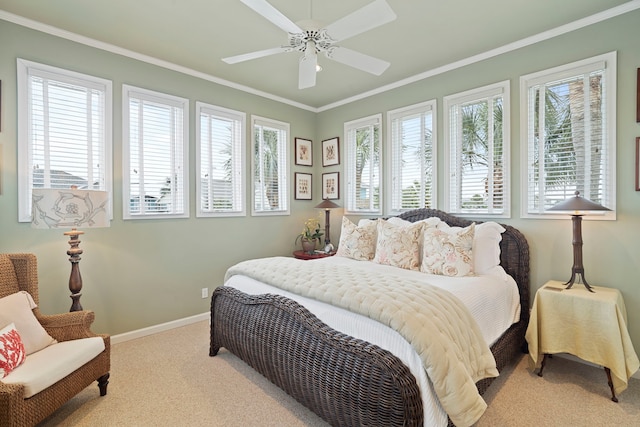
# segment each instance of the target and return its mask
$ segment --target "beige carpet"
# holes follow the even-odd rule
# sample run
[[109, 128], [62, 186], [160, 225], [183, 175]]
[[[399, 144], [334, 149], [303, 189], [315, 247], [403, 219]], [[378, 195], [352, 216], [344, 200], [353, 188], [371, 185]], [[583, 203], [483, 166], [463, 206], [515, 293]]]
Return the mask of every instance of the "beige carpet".
[[[208, 356], [208, 322], [201, 322], [112, 346], [112, 371], [107, 396], [100, 398], [97, 385], [87, 388], [41, 424], [41, 426], [128, 426], [327, 426], [327, 424], [224, 349], [214, 358]], [[611, 402], [605, 374], [602, 369], [557, 357], [547, 363], [544, 377], [540, 378], [526, 369], [525, 357], [500, 376], [484, 395], [490, 407], [476, 426], [640, 426], [640, 380], [632, 379], [629, 389], [620, 395], [618, 404]]]

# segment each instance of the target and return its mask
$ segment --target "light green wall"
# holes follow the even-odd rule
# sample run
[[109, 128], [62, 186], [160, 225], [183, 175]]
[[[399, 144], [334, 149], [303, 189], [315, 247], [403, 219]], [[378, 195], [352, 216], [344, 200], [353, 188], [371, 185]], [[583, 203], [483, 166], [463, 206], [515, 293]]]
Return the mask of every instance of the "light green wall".
[[[511, 122], [512, 218], [504, 221], [522, 230], [530, 243], [532, 293], [549, 279], [568, 280], [572, 261], [570, 221], [520, 219], [519, 191], [520, 175], [519, 76], [614, 50], [618, 53], [617, 131], [617, 221], [583, 221], [584, 259], [587, 280], [592, 284], [619, 288], [623, 293], [627, 307], [630, 330], [636, 349], [640, 350], [640, 242], [640, 193], [634, 192], [635, 154], [635, 137], [640, 135], [640, 125], [635, 122], [636, 69], [640, 67], [640, 24], [640, 12], [636, 11], [592, 26], [356, 102], [316, 114], [143, 63], [76, 44], [0, 21], [0, 78], [2, 82], [2, 129], [0, 143], [3, 159], [0, 163], [0, 251], [30, 251], [39, 256], [43, 311], [50, 313], [68, 310], [69, 304], [66, 286], [69, 270], [64, 237], [54, 232], [43, 232], [17, 222], [15, 58], [19, 57], [110, 79], [114, 82], [114, 217], [111, 228], [90, 230], [83, 236], [84, 255], [81, 265], [85, 286], [81, 302], [98, 313], [94, 330], [116, 334], [208, 311], [208, 300], [200, 299], [200, 288], [220, 285], [226, 268], [237, 261], [254, 257], [289, 254], [294, 248], [293, 241], [305, 218], [316, 214], [313, 207], [320, 199], [320, 175], [326, 172], [341, 171], [341, 204], [344, 199], [343, 161], [340, 166], [322, 169], [319, 146], [322, 139], [340, 136], [341, 159], [344, 159], [343, 123], [347, 121], [435, 98], [438, 102], [439, 162], [443, 161], [442, 132], [442, 96], [505, 80], [511, 80]], [[314, 202], [292, 200], [291, 217], [195, 219], [195, 197], [193, 184], [191, 190], [191, 218], [187, 220], [123, 221], [121, 195], [121, 87], [123, 83], [135, 85], [289, 122], [292, 135], [314, 139], [314, 168], [292, 166], [292, 172], [314, 172]], [[193, 101], [191, 111], [191, 177], [195, 169]], [[332, 212], [332, 240], [337, 243], [341, 212]], [[443, 176], [440, 168], [438, 193], [443, 194]]]
[[[227, 218], [195, 218], [195, 100], [246, 112], [248, 125], [252, 114], [290, 123], [291, 147], [295, 136], [314, 139], [316, 114], [186, 75], [51, 36], [0, 20], [0, 79], [2, 83], [2, 129], [0, 133], [0, 149], [2, 153], [0, 184], [0, 252], [34, 252], [38, 257], [40, 278], [41, 308], [46, 314], [68, 311], [70, 304], [68, 285], [70, 266], [66, 253], [68, 240], [61, 232], [31, 229], [29, 223], [18, 223], [17, 196], [16, 57], [113, 80], [113, 135], [114, 217], [110, 228], [86, 230], [81, 239], [84, 252], [80, 266], [84, 284], [82, 306], [96, 312], [95, 331], [117, 334], [205, 312], [209, 309], [209, 299], [201, 299], [201, 288], [221, 285], [226, 268], [237, 262], [249, 258], [292, 254], [295, 238], [305, 219], [319, 213], [314, 207], [320, 200], [320, 184], [314, 186], [314, 201], [291, 201], [291, 216]], [[122, 220], [122, 84], [128, 84], [190, 99], [190, 204], [191, 218], [171, 220]], [[313, 168], [291, 165], [291, 172], [314, 172]], [[315, 150], [315, 165], [320, 163], [320, 150]], [[319, 173], [313, 176], [319, 182]]]
[[[627, 309], [630, 333], [636, 349], [640, 353], [640, 192], [635, 192], [635, 138], [640, 136], [640, 124], [636, 123], [636, 71], [640, 66], [640, 10], [592, 26], [409, 85], [318, 114], [317, 126], [320, 139], [343, 133], [344, 122], [432, 99], [438, 100], [438, 161], [444, 163], [442, 97], [448, 95], [506, 80], [511, 81], [511, 219], [501, 221], [519, 228], [525, 235], [530, 245], [532, 294], [549, 279], [569, 280], [572, 263], [572, 229], [570, 220], [546, 220], [520, 219], [520, 115], [519, 76], [613, 51], [618, 51], [617, 81], [617, 221], [583, 221], [583, 253], [586, 278], [591, 285], [613, 287], [622, 291]], [[438, 193], [443, 196], [444, 175], [441, 167], [438, 172]]]

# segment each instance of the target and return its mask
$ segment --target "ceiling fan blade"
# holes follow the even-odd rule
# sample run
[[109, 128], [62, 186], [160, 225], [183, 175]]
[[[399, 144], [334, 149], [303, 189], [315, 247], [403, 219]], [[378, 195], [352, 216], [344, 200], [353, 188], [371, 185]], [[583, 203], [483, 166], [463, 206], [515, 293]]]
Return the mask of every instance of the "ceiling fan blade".
[[327, 56], [328, 58], [341, 63], [361, 70], [376, 75], [380, 75], [389, 67], [390, 63], [386, 61], [343, 47], [339, 47], [335, 46]]
[[385, 0], [375, 0], [375, 1], [359, 9], [331, 24], [325, 28], [328, 35], [335, 41], [341, 41], [395, 20], [397, 16]]
[[314, 50], [310, 51], [308, 50], [305, 55], [300, 58], [299, 69], [299, 89], [303, 89], [315, 86], [316, 82], [317, 55]]
[[291, 33], [302, 33], [303, 31], [295, 24], [293, 22], [265, 0], [240, 0], [246, 5], [265, 18], [286, 32]]
[[238, 55], [224, 58], [221, 60], [229, 64], [233, 64], [263, 57], [280, 53], [287, 52], [288, 49], [284, 47], [275, 47], [277, 48], [272, 48]]

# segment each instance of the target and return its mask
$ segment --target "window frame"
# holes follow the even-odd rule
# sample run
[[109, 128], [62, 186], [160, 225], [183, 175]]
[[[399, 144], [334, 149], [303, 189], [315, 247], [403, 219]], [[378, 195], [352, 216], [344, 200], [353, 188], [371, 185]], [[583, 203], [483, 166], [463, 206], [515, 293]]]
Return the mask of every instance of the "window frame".
[[[290, 143], [290, 124], [288, 123], [255, 115], [251, 115], [251, 189], [252, 193], [251, 202], [251, 216], [267, 216], [290, 215], [291, 197], [290, 185], [295, 180], [291, 180], [289, 151]], [[256, 209], [256, 195], [257, 189], [255, 180], [256, 166], [254, 152], [256, 145], [255, 130], [256, 126], [267, 126], [278, 130], [284, 132], [284, 136], [280, 142], [278, 149], [279, 163], [281, 159], [286, 167], [278, 169], [278, 182], [279, 200], [281, 204], [280, 208], [276, 210], [260, 210]]]
[[[123, 134], [122, 149], [122, 166], [123, 183], [122, 188], [123, 220], [167, 219], [174, 218], [189, 218], [189, 194], [190, 190], [189, 175], [189, 100], [184, 98], [134, 86], [123, 84], [122, 89], [122, 130]], [[171, 213], [153, 212], [131, 213], [130, 208], [131, 191], [130, 184], [130, 167], [131, 163], [130, 152], [130, 100], [134, 97], [139, 99], [181, 109], [182, 113], [181, 127], [182, 147], [182, 171], [181, 175], [183, 184], [182, 192], [183, 196], [181, 213], [169, 212]]]
[[[437, 184], [438, 166], [437, 157], [438, 153], [437, 148], [437, 100], [433, 99], [416, 104], [388, 111], [387, 114], [387, 139], [386, 143], [389, 160], [387, 167], [386, 180], [385, 186], [388, 197], [384, 198], [387, 200], [385, 211], [389, 215], [397, 215], [414, 208], [398, 208], [394, 207], [394, 199], [403, 195], [396, 195], [396, 185], [394, 182], [396, 175], [396, 156], [394, 128], [394, 121], [399, 120], [418, 115], [421, 117], [428, 113], [431, 113], [431, 131], [432, 139], [431, 143], [432, 147], [431, 183], [430, 189], [431, 199], [431, 209], [437, 208]], [[420, 207], [426, 207], [422, 205], [423, 200], [420, 200]], [[424, 179], [424, 172], [421, 174]]]
[[[510, 148], [511, 144], [510, 131], [510, 80], [499, 82], [443, 97], [444, 125], [444, 199], [443, 204], [446, 211], [461, 217], [474, 218], [511, 218], [511, 195]], [[451, 107], [493, 97], [502, 95], [502, 135], [503, 167], [502, 185], [503, 189], [503, 211], [498, 213], [484, 212], [462, 212], [456, 207], [452, 206], [451, 190], [453, 173], [452, 168], [452, 134], [453, 130], [451, 124]]]
[[[246, 216], [246, 169], [243, 165], [246, 165], [246, 113], [197, 101], [196, 106], [196, 217], [225, 217]], [[232, 185], [232, 197], [239, 205], [239, 209], [203, 210], [202, 201], [204, 187], [202, 183], [203, 140], [202, 129], [202, 113], [225, 120], [231, 121], [236, 129], [232, 130], [232, 151], [230, 155], [232, 164], [234, 179], [240, 182], [236, 185]]]
[[108, 216], [113, 219], [113, 153], [112, 148], [113, 138], [112, 134], [113, 112], [112, 104], [113, 100], [112, 81], [105, 79], [69, 70], [51, 66], [19, 58], [17, 58], [17, 91], [18, 127], [18, 222], [31, 222], [32, 218], [31, 205], [32, 201], [33, 175], [30, 170], [33, 157], [32, 148], [33, 150], [31, 124], [32, 120], [31, 91], [30, 77], [34, 75], [48, 79], [93, 89], [101, 91], [104, 95], [102, 133], [103, 145], [101, 154], [104, 165], [104, 182], [100, 189], [108, 192], [109, 196]]
[[604, 69], [604, 91], [606, 95], [604, 105], [606, 123], [603, 127], [603, 135], [607, 138], [606, 145], [608, 152], [607, 164], [603, 166], [608, 170], [602, 174], [608, 180], [603, 191], [609, 192], [606, 206], [610, 211], [592, 212], [583, 218], [590, 220], [615, 220], [617, 211], [616, 204], [616, 170], [617, 166], [616, 155], [616, 128], [617, 66], [617, 51], [611, 52], [521, 76], [520, 81], [520, 118], [521, 160], [520, 164], [521, 170], [521, 218], [536, 219], [566, 219], [567, 215], [552, 211], [545, 211], [533, 213], [529, 211], [529, 150], [530, 138], [529, 109], [530, 105], [529, 94], [530, 88], [535, 85], [548, 83], [585, 74], [598, 68]]
[[[382, 114], [378, 113], [373, 115], [350, 121], [344, 123], [345, 159], [345, 170], [346, 174], [345, 187], [345, 214], [358, 215], [381, 215], [383, 210], [384, 202], [384, 180], [382, 176], [382, 167], [384, 159], [383, 152], [384, 140], [383, 133]], [[379, 155], [377, 167], [379, 194], [379, 201], [377, 209], [374, 207], [370, 209], [357, 209], [356, 206], [355, 192], [356, 178], [355, 148], [351, 148], [352, 142], [350, 136], [350, 131], [355, 131], [366, 126], [375, 126], [378, 125], [378, 133]]]

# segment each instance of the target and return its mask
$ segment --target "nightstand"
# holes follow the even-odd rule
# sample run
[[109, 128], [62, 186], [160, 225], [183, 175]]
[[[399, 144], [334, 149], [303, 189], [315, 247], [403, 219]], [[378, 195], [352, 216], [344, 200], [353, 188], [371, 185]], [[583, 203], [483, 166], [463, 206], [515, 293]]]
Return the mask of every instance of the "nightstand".
[[541, 376], [548, 355], [559, 353], [569, 353], [591, 363], [604, 367], [614, 402], [618, 402], [616, 395], [627, 388], [628, 379], [638, 370], [640, 363], [627, 330], [627, 313], [621, 293], [616, 289], [593, 286], [594, 294], [578, 283], [569, 289], [560, 281], [550, 281], [537, 291], [533, 304], [529, 323], [526, 333], [526, 338], [529, 347], [530, 367], [540, 369], [538, 375]]
[[301, 250], [298, 250], [293, 252], [294, 257], [298, 259], [306, 260], [310, 260], [328, 257], [335, 255], [335, 252], [328, 253], [322, 252], [315, 252], [311, 254]]

